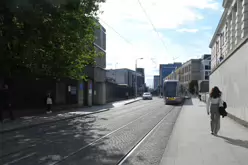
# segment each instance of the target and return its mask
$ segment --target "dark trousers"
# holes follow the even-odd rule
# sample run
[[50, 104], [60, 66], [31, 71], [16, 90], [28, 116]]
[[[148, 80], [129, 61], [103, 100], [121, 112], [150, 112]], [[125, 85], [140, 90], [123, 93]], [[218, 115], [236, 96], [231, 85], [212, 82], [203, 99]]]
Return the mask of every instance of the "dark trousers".
[[47, 104], [47, 111], [51, 111], [51, 104]]
[[10, 106], [5, 104], [6, 105], [1, 105], [0, 110], [0, 121], [3, 121], [4, 117], [3, 114], [4, 116], [4, 112], [5, 110], [8, 111], [10, 119], [13, 120], [14, 120], [14, 117], [12, 109]]

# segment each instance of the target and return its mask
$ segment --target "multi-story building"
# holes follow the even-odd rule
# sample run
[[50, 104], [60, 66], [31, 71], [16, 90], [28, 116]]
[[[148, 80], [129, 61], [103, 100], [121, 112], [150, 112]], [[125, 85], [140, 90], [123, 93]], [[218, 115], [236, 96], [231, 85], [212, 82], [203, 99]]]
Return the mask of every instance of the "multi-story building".
[[183, 63], [176, 62], [178, 63], [168, 64], [160, 64], [159, 74], [160, 78], [159, 84], [160, 88], [161, 93], [162, 91], [163, 80], [170, 74], [175, 70], [183, 65], [181, 64]]
[[211, 54], [204, 54], [201, 59], [201, 71], [200, 69], [201, 73], [201, 80], [209, 80], [209, 76], [211, 72]]
[[247, 57], [248, 48], [248, 0], [223, 0], [223, 5], [224, 11], [214, 34], [210, 43], [211, 53], [212, 57], [211, 64], [210, 87], [211, 88], [214, 86], [218, 86], [222, 92], [222, 96], [229, 106], [228, 111], [233, 118], [242, 119], [238, 121], [244, 121], [248, 124], [248, 105], [247, 101], [248, 81], [248, 55]]
[[[207, 54], [204, 54], [201, 59], [192, 59], [186, 62], [179, 68], [178, 68], [165, 78], [168, 80], [178, 80], [187, 88], [189, 87], [189, 83], [193, 81], [197, 81], [199, 85], [198, 86], [199, 89], [198, 90], [204, 91], [208, 90], [208, 83], [210, 71], [210, 67], [211, 55]], [[195, 84], [196, 86], [198, 85], [196, 84]]]
[[[95, 60], [95, 65], [92, 65], [86, 66], [84, 74], [86, 74], [88, 78], [88, 81], [86, 82], [81, 81], [79, 86], [79, 90], [78, 95], [79, 93], [78, 100], [79, 104], [91, 105], [94, 104], [105, 104], [106, 102], [106, 83], [105, 85], [106, 77], [106, 69], [105, 71], [106, 65], [106, 30], [103, 26], [99, 24], [100, 28], [95, 30], [95, 37], [96, 39], [94, 43], [95, 47], [97, 53], [102, 53], [101, 57], [97, 57]], [[87, 89], [88, 90], [83, 90], [83, 89]]]
[[[172, 73], [168, 75], [165, 79], [170, 80], [178, 80], [184, 85], [186, 89], [189, 89], [189, 84], [193, 81], [197, 82], [202, 79], [201, 73], [202, 59], [192, 59], [188, 61], [182, 64], [183, 65], [172, 72]], [[197, 88], [198, 85], [196, 84], [194, 84], [195, 88]], [[198, 89], [194, 89], [197, 90], [199, 90]]]
[[136, 81], [135, 80], [137, 74], [137, 90], [139, 94], [143, 92], [145, 88], [144, 77], [141, 73], [133, 71], [134, 70], [127, 69], [125, 68], [123, 69], [107, 70], [106, 73], [106, 79], [111, 82], [115, 82], [117, 84], [126, 85], [134, 90], [135, 90], [135, 85]]
[[155, 90], [158, 89], [159, 85], [159, 81], [160, 77], [159, 75], [155, 75], [153, 80], [154, 82], [154, 88]]
[[205, 93], [209, 91], [209, 76], [211, 73], [211, 54], [204, 54], [201, 59], [201, 79], [202, 80], [198, 81], [198, 88], [200, 93]]
[[178, 67], [175, 71], [171, 71], [173, 72], [164, 79], [168, 80], [179, 80], [180, 82], [181, 73], [181, 69], [182, 71], [181, 66], [179, 69]]
[[186, 86], [188, 86], [189, 83], [193, 80], [201, 80], [201, 71], [200, 73], [201, 65], [201, 59], [192, 59], [188, 61], [183, 64], [179, 71], [180, 72], [180, 76], [179, 78], [182, 83]]
[[145, 84], [145, 72], [144, 68], [136, 68], [136, 72], [140, 73], [142, 77], [140, 81], [143, 81], [140, 83]]

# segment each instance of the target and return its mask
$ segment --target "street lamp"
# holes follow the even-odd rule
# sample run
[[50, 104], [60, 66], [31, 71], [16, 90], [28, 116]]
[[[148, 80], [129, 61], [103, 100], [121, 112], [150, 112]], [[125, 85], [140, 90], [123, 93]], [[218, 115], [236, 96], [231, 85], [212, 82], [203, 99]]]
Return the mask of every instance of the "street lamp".
[[135, 60], [135, 98], [137, 98], [137, 87], [138, 89], [137, 84], [137, 62], [138, 60], [142, 60], [144, 58], [139, 58]]

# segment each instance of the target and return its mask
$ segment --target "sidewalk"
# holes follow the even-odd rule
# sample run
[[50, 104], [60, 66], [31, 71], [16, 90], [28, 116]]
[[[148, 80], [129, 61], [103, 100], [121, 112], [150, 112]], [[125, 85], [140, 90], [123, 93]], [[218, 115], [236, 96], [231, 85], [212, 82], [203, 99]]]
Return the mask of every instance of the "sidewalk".
[[91, 114], [98, 113], [110, 110], [110, 109], [122, 106], [136, 102], [142, 99], [140, 98], [135, 98], [137, 99], [132, 99], [115, 102], [100, 106], [96, 106], [85, 108], [68, 108], [68, 110], [64, 111], [56, 111], [50, 114], [45, 114], [45, 113], [41, 115], [33, 116], [22, 117], [13, 121], [9, 121], [5, 123], [0, 123], [0, 134], [3, 133], [27, 128], [32, 127], [43, 124], [56, 122], [61, 120], [65, 120], [73, 118], [87, 115]]
[[161, 161], [161, 165], [248, 165], [248, 129], [236, 123], [228, 117], [221, 119], [221, 129], [218, 136], [214, 136], [210, 134], [210, 116], [207, 116], [206, 107], [205, 103], [201, 102], [197, 99], [192, 99], [192, 101], [187, 99], [178, 118], [163, 157]]

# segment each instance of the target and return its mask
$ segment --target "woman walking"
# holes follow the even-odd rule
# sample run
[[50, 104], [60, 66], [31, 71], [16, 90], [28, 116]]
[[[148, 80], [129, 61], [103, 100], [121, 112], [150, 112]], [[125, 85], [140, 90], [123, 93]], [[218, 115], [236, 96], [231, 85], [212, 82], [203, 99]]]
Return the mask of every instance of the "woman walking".
[[210, 109], [211, 120], [211, 124], [210, 122], [211, 128], [211, 134], [217, 135], [219, 130], [220, 130], [220, 118], [219, 107], [223, 105], [223, 101], [221, 97], [221, 92], [218, 87], [215, 86], [212, 90], [208, 99], [207, 104], [207, 112], [209, 116], [209, 111]]
[[52, 103], [52, 99], [50, 91], [47, 95], [46, 99], [47, 111], [46, 113], [48, 114], [53, 112], [51, 110]]

